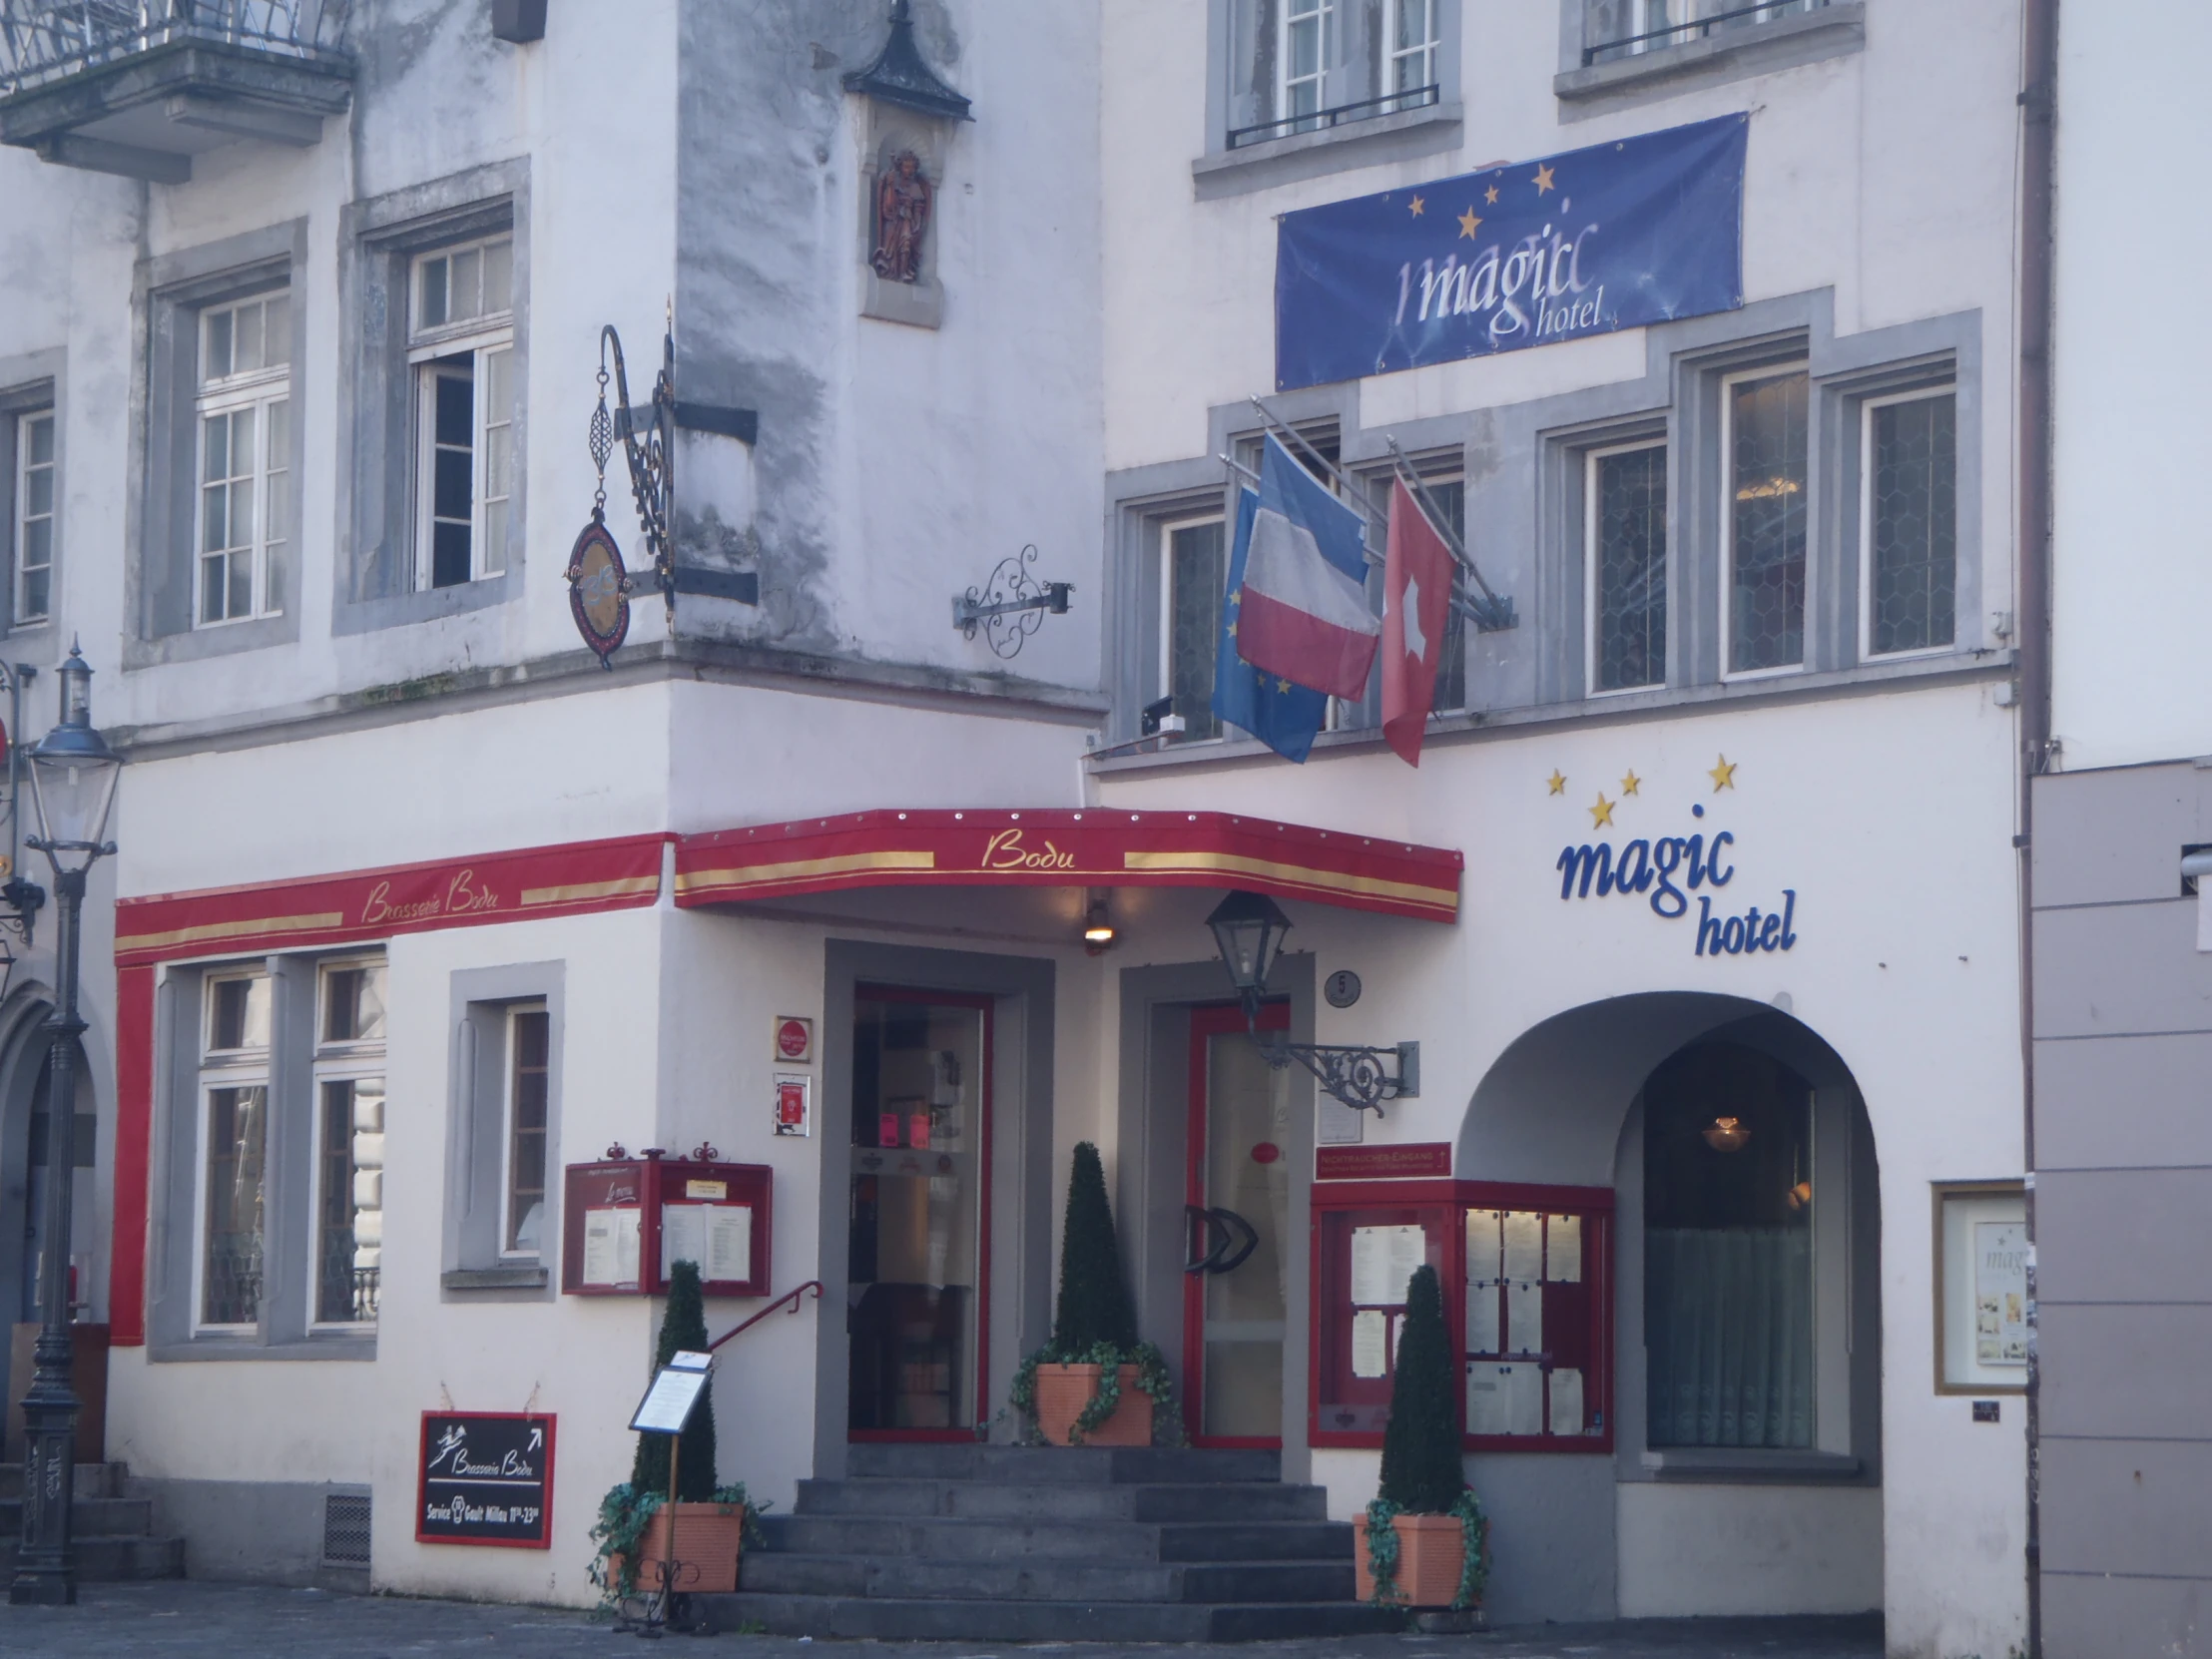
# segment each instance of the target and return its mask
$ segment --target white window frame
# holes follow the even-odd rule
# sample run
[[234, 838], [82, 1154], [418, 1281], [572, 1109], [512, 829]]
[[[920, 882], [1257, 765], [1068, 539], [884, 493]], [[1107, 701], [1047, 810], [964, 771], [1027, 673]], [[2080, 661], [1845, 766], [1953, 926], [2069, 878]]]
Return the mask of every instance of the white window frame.
[[[309, 1331], [374, 1332], [377, 1320], [325, 1321], [317, 1317], [324, 1224], [320, 1200], [325, 1146], [323, 1084], [386, 1080], [386, 1038], [324, 1039], [332, 975], [349, 969], [386, 968], [385, 957], [377, 955], [320, 959], [315, 964], [314, 1040], [309, 1099], [310, 1131], [309, 1179], [304, 1201], [311, 1219], [309, 1255], [306, 1276], [306, 1321]], [[382, 1213], [381, 1184], [383, 1165], [378, 1163], [379, 1217]], [[388, 1132], [388, 1092], [386, 1096], [387, 1126], [378, 1136]]]
[[[1319, 116], [1330, 107], [1327, 96], [1333, 46], [1335, 42], [1337, 0], [1277, 0], [1276, 118], [1279, 123], [1314, 121], [1315, 127], [1299, 126], [1293, 132], [1317, 130]], [[1293, 31], [1311, 24], [1318, 30], [1316, 67], [1312, 75], [1291, 75], [1291, 50]], [[1297, 112], [1292, 109], [1292, 89], [1311, 84], [1316, 102], [1312, 111]], [[1294, 4], [1311, 8], [1294, 17], [1291, 10]]]
[[[269, 1047], [215, 1048], [214, 1020], [219, 985], [230, 982], [262, 980], [273, 1003], [275, 986], [266, 966], [211, 972], [203, 978], [197, 1028], [200, 1059], [195, 1082], [195, 1102], [198, 1119], [193, 1138], [195, 1170], [191, 1328], [196, 1335], [233, 1335], [258, 1332], [268, 1316], [267, 1269], [272, 1243], [267, 1227], [270, 1188], [269, 1137], [274, 1099], [274, 1027]], [[264, 1090], [262, 1172], [264, 1289], [255, 1322], [210, 1322], [205, 1317], [208, 1268], [210, 1207], [209, 1166], [212, 1150], [212, 1095], [219, 1090], [257, 1088]]]
[[1225, 574], [1230, 553], [1230, 526], [1222, 511], [1203, 511], [1157, 520], [1156, 557], [1158, 573], [1159, 606], [1155, 635], [1156, 668], [1155, 687], [1146, 702], [1173, 695], [1173, 632], [1175, 609], [1175, 573], [1174, 538], [1177, 532], [1217, 524], [1223, 528]]
[[[1664, 12], [1669, 0], [1630, 0], [1631, 12], [1630, 42], [1654, 28], [1691, 29], [1710, 16], [1747, 8], [1738, 0], [1690, 0], [1686, 9], [1693, 13], [1672, 25], [1652, 21], [1654, 10]], [[1803, 0], [1777, 0], [1774, 4], [1757, 5], [1757, 16], [1749, 20], [1750, 26], [1767, 24], [1786, 16], [1804, 15], [1808, 9]], [[1689, 42], [1662, 40], [1655, 42], [1637, 42], [1624, 48], [1631, 55], [1666, 50]], [[1582, 0], [1587, 31], [1591, 0]], [[1591, 44], [1598, 49], [1621, 50], [1623, 45]], [[1816, 0], [1810, 10], [1824, 9], [1831, 0]]]
[[[1671, 638], [1663, 646], [1660, 679], [1633, 687], [1603, 688], [1599, 687], [1598, 624], [1600, 605], [1599, 515], [1598, 508], [1600, 463], [1610, 457], [1649, 450], [1667, 451], [1669, 439], [1662, 434], [1589, 449], [1585, 455], [1583, 494], [1584, 544], [1584, 692], [1589, 699], [1613, 698], [1664, 691], [1670, 683]], [[1673, 502], [1671, 492], [1666, 517], [1666, 546], [1663, 560], [1669, 598], [1668, 632], [1671, 637], [1673, 623], [1672, 597], [1675, 591], [1675, 547]]]
[[1726, 683], [1758, 681], [1805, 674], [1812, 654], [1812, 619], [1816, 612], [1815, 526], [1808, 511], [1804, 588], [1800, 626], [1801, 649], [1799, 662], [1760, 669], [1730, 670], [1733, 653], [1734, 542], [1735, 512], [1732, 391], [1738, 385], [1797, 375], [1806, 376], [1808, 425], [1805, 488], [1810, 498], [1816, 454], [1811, 425], [1815, 415], [1817, 389], [1805, 357], [1725, 374], [1720, 377], [1718, 454], [1720, 519], [1719, 530], [1719, 678]]
[[[534, 1248], [511, 1245], [518, 1219], [513, 1213], [517, 1093], [519, 1081], [518, 1017], [529, 1013], [545, 1017], [547, 1024], [547, 1122], [541, 1133], [549, 1150], [551, 1143], [551, 1082], [554, 1058], [552, 1050], [553, 1032], [550, 1002], [542, 998], [511, 1003], [504, 1008], [501, 1110], [500, 1119], [501, 1142], [498, 1235], [498, 1256], [505, 1263], [550, 1261], [557, 1255], [559, 1242], [542, 1236]], [[541, 1216], [551, 1216], [555, 1172], [548, 1163], [540, 1176], [545, 1185], [540, 1194]]]
[[[289, 294], [279, 288], [205, 307], [196, 313], [198, 376], [194, 404], [192, 612], [196, 631], [224, 627], [281, 613], [272, 602], [272, 557], [287, 543], [289, 526], [273, 525], [273, 474], [281, 471], [289, 482], [296, 474], [298, 448], [291, 418], [291, 367], [287, 337], [285, 361], [221, 376], [208, 376], [205, 365], [213, 318]], [[239, 473], [234, 455], [227, 478], [250, 477], [249, 493], [254, 505], [255, 529], [251, 544], [223, 552], [226, 561], [243, 556], [251, 561], [250, 600], [246, 613], [212, 618], [206, 614], [205, 570], [211, 555], [206, 548], [207, 488], [207, 435], [210, 419], [250, 409], [256, 414], [252, 473]], [[270, 467], [272, 408], [285, 405], [286, 435], [284, 466]]]
[[[1958, 627], [1956, 577], [1956, 473], [1954, 452], [1953, 485], [1954, 577], [1952, 639], [1930, 646], [1879, 653], [1874, 646], [1873, 590], [1875, 585], [1873, 483], [1875, 469], [1874, 418], [1878, 408], [1947, 396], [1956, 398], [1957, 386], [1953, 380], [1941, 384], [1919, 387], [1907, 391], [1864, 398], [1860, 408], [1859, 492], [1859, 656], [1864, 663], [1884, 663], [1944, 655], [1956, 651]], [[1956, 430], [1954, 402], [1954, 443]]]
[[[1439, 60], [1441, 52], [1442, 0], [1388, 0], [1383, 27], [1382, 60], [1382, 84], [1377, 91], [1382, 98], [1400, 97], [1426, 87], [1439, 85]], [[1402, 48], [1397, 45], [1401, 20], [1409, 5], [1424, 8], [1426, 25], [1424, 39], [1417, 45]], [[1407, 59], [1418, 59], [1425, 66], [1419, 74], [1406, 80], [1403, 86], [1397, 85], [1399, 65]]]
[[[431, 591], [435, 582], [434, 541], [435, 391], [439, 376], [454, 374], [453, 359], [467, 357], [471, 382], [471, 472], [470, 569], [465, 582], [446, 584], [454, 588], [505, 574], [504, 548], [492, 548], [487, 528], [494, 507], [512, 506], [511, 477], [519, 458], [514, 452], [513, 359], [515, 344], [511, 230], [425, 251], [408, 262], [406, 293], [411, 410], [413, 574], [416, 591]], [[509, 250], [508, 305], [428, 327], [419, 322], [427, 266], [472, 252], [481, 255], [502, 245]], [[497, 433], [504, 433], [508, 444], [509, 492], [488, 493], [490, 444]], [[495, 409], [488, 394], [493, 371], [491, 358], [506, 353], [507, 406]]]
[[[57, 409], [51, 406], [26, 411], [16, 416], [15, 451], [13, 562], [10, 625], [16, 627], [48, 624], [52, 618], [54, 553], [58, 535], [59, 431]], [[47, 605], [34, 612], [25, 606], [26, 552], [31, 524], [42, 521], [47, 525], [47, 562], [42, 566], [48, 582]], [[31, 431], [42, 422], [51, 429], [50, 458], [42, 463], [31, 461]], [[48, 480], [48, 510], [34, 514], [29, 507], [32, 473], [43, 472]]]

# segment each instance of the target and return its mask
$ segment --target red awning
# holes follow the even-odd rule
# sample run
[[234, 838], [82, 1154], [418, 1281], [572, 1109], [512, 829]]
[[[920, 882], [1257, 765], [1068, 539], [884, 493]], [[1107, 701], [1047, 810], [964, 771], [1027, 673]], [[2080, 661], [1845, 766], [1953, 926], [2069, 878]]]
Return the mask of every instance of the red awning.
[[1454, 922], [1464, 856], [1458, 851], [1218, 813], [1045, 810], [884, 810], [679, 837], [676, 855], [676, 904], [687, 907], [859, 888], [918, 886], [1187, 886], [1247, 889], [1350, 908]]

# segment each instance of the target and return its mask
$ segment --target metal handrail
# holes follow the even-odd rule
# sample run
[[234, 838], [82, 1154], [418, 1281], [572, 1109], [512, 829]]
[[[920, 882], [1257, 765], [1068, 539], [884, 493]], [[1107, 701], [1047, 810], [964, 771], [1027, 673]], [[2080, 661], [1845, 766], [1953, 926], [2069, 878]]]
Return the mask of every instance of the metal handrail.
[[1226, 148], [1232, 150], [1272, 137], [1286, 136], [1435, 105], [1440, 102], [1440, 84], [1430, 84], [1353, 103], [1232, 130], [1227, 135]]
[[708, 1353], [717, 1350], [787, 1304], [791, 1304], [787, 1312], [796, 1313], [805, 1294], [811, 1290], [819, 1303], [824, 1293], [823, 1283], [812, 1279], [785, 1293], [736, 1327], [708, 1344]]
[[1826, 9], [1833, 0], [1764, 0], [1728, 11], [1586, 46], [1581, 55], [1583, 67], [1589, 67], [1607, 55], [1632, 54], [1652, 43], [1685, 44], [1710, 33], [1714, 27], [1769, 12], [1796, 13]]
[[0, 0], [0, 98], [98, 67], [183, 42], [222, 44], [312, 62], [347, 63], [344, 40], [351, 0]]

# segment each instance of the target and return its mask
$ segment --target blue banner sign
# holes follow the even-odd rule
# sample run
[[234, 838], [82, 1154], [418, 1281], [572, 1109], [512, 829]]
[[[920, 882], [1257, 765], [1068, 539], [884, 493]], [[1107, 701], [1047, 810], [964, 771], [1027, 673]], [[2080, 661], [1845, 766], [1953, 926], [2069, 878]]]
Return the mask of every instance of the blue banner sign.
[[1735, 308], [1742, 304], [1741, 214], [1749, 116], [1735, 115], [1556, 156], [1287, 214], [1280, 219], [1276, 292], [1277, 390], [1351, 379]]

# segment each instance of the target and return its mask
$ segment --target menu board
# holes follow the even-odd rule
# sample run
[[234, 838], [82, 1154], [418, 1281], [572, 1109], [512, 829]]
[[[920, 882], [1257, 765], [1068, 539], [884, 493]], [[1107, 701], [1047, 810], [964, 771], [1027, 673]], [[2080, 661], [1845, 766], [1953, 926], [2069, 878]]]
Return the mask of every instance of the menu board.
[[1355, 1227], [1352, 1237], [1352, 1273], [1351, 1302], [1363, 1306], [1403, 1306], [1409, 1280], [1426, 1259], [1426, 1236], [1423, 1227], [1416, 1225]]
[[415, 1534], [418, 1542], [549, 1549], [551, 1540], [555, 1419], [551, 1414], [432, 1412], [422, 1413]]
[[651, 1295], [665, 1292], [676, 1263], [689, 1260], [699, 1268], [705, 1296], [750, 1297], [768, 1295], [772, 1173], [769, 1167], [649, 1156], [567, 1166], [564, 1186], [563, 1291], [573, 1295]]

